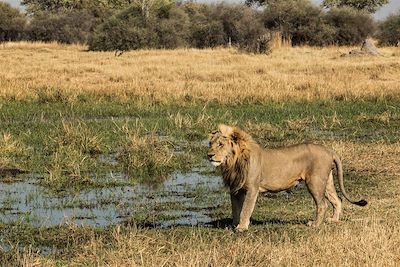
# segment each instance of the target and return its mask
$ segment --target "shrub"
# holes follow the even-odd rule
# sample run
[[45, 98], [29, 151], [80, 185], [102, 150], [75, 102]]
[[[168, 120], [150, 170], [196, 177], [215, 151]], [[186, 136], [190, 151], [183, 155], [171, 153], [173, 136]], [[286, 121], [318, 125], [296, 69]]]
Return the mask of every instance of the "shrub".
[[12, 7], [6, 3], [0, 2], [0, 42], [5, 41], [13, 41], [20, 40], [22, 37], [24, 29], [26, 23], [26, 19], [24, 15], [20, 13], [18, 9]]
[[370, 35], [374, 32], [375, 26], [374, 21], [371, 15], [365, 11], [360, 11], [352, 8], [346, 7], [340, 8], [333, 8], [326, 13], [326, 19], [328, 24], [335, 28], [334, 41], [336, 44], [343, 45], [353, 45], [360, 44]]
[[122, 51], [140, 48], [146, 46], [146, 36], [147, 32], [145, 28], [145, 24], [140, 12], [137, 8], [130, 8], [130, 9], [120, 14], [111, 17], [97, 27], [94, 32], [90, 37], [88, 42], [89, 46], [89, 50], [98, 51], [120, 50]]
[[[232, 44], [236, 45], [242, 48], [247, 48], [256, 42], [262, 36], [267, 32], [262, 22], [261, 17], [259, 12], [250, 8], [246, 6], [238, 5], [227, 5], [221, 4], [216, 7], [216, 17], [222, 22], [223, 28], [225, 34], [225, 38], [230, 37]], [[229, 40], [225, 39], [225, 45]]]
[[226, 44], [228, 37], [226, 36], [222, 22], [218, 18], [215, 12], [215, 5], [200, 4], [194, 3], [188, 3], [182, 6], [189, 17], [190, 23], [190, 27], [189, 42], [191, 46], [198, 48], [214, 47]]
[[263, 14], [263, 19], [265, 27], [274, 31], [278, 31], [282, 32], [284, 38], [291, 39], [293, 45], [301, 45], [305, 44], [312, 45], [325, 45], [333, 42], [333, 34], [336, 30], [326, 23], [323, 12], [321, 8], [312, 4], [309, 0], [291, 0], [287, 1], [271, 1], [264, 11]]
[[396, 15], [391, 15], [384, 21], [379, 25], [378, 30], [377, 36], [376, 36], [379, 41], [380, 46], [381, 45], [398, 45], [398, 44], [400, 40], [400, 12]]
[[171, 5], [165, 12], [159, 12], [156, 20], [154, 21], [155, 23], [152, 27], [157, 34], [158, 42], [154, 47], [161, 48], [174, 48], [186, 46], [188, 45], [189, 31], [189, 19], [188, 15], [184, 11], [184, 10], [175, 5]]
[[223, 26], [221, 22], [217, 20], [209, 20], [200, 15], [195, 17], [195, 18], [192, 22], [192, 32], [191, 37], [192, 43], [195, 47], [199, 48], [214, 47], [226, 44], [225, 40], [228, 39], [227, 38], [223, 30]]
[[140, 6], [134, 5], [111, 17], [102, 24], [97, 27], [94, 33], [89, 40], [89, 50], [105, 51], [116, 50], [127, 51], [142, 48], [174, 48], [186, 45], [188, 36], [189, 22], [187, 15], [175, 5], [167, 4], [163, 5], [155, 6], [147, 13], [143, 12]]
[[235, 4], [226, 4], [222, 3], [217, 5], [199, 4], [191, 2], [183, 5], [183, 8], [189, 16], [191, 25], [190, 30], [190, 44], [195, 47], [199, 48], [214, 47], [228, 44], [231, 40], [231, 44], [242, 48], [250, 46], [250, 44], [254, 43], [259, 37], [265, 33], [265, 29], [260, 18], [261, 18], [259, 12], [246, 6]]
[[35, 16], [27, 27], [26, 31], [27, 39], [35, 41], [56, 41], [69, 44], [74, 43], [86, 43], [89, 35], [99, 20], [86, 10], [80, 10], [76, 11], [72, 10], [58, 13], [43, 12]]

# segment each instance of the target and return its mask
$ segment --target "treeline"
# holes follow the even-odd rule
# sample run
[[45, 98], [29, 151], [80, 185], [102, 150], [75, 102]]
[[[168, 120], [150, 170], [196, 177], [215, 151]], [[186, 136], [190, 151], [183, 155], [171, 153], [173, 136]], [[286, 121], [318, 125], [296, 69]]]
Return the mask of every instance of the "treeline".
[[63, 43], [81, 43], [88, 44], [90, 50], [129, 50], [143, 48], [166, 48], [189, 47], [203, 48], [220, 46], [230, 44], [252, 51], [258, 49], [270, 32], [280, 32], [284, 38], [291, 40], [292, 45], [311, 45], [315, 46], [338, 45], [353, 45], [361, 43], [368, 36], [375, 36], [382, 45], [396, 45], [400, 39], [400, 13], [388, 17], [384, 22], [376, 23], [370, 13], [347, 6], [324, 8], [312, 4], [310, 0], [300, 0], [272, 1], [260, 8], [236, 4], [203, 4], [192, 2], [177, 2], [169, 0], [93, 0], [68, 1], [64, 1], [26, 0], [22, 2], [27, 6], [27, 15], [5, 3], [0, 2], [0, 41], [28, 40], [33, 41], [57, 41]]

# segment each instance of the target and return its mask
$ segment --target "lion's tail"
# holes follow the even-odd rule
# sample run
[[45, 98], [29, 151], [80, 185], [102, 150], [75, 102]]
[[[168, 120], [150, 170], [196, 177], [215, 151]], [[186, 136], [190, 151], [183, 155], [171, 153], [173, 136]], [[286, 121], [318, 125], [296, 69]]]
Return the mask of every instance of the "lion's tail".
[[358, 201], [351, 200], [347, 194], [345, 190], [343, 178], [343, 170], [341, 161], [339, 157], [335, 152], [333, 155], [333, 159], [335, 163], [337, 169], [337, 173], [339, 182], [340, 189], [343, 195], [347, 200], [353, 204], [360, 206], [364, 206], [368, 204], [368, 202], [367, 201], [363, 199]]

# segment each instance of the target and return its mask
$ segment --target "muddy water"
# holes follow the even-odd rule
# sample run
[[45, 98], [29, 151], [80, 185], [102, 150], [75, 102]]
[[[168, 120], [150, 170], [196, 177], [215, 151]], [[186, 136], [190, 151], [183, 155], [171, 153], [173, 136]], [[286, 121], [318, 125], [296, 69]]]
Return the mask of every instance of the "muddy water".
[[158, 227], [167, 227], [179, 225], [194, 225], [206, 223], [212, 220], [209, 216], [210, 209], [219, 205], [226, 199], [216, 192], [221, 190], [222, 184], [221, 178], [213, 175], [202, 175], [198, 168], [188, 173], [175, 173], [166, 181], [155, 188], [143, 185], [114, 187], [89, 190], [63, 196], [55, 195], [43, 187], [37, 184], [37, 178], [31, 177], [25, 180], [12, 183], [0, 183], [0, 219], [3, 223], [20, 222], [28, 223], [34, 226], [53, 226], [68, 223], [101, 227], [119, 223], [128, 220], [134, 221], [139, 218]]

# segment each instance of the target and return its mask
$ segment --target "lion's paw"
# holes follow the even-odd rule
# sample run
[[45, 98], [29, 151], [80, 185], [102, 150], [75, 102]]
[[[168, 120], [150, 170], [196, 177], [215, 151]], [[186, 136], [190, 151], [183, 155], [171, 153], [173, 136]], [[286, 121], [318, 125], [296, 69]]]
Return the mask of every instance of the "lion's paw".
[[337, 219], [333, 218], [328, 218], [325, 220], [329, 223], [334, 223], [338, 224], [341, 222]]
[[241, 233], [244, 232], [248, 230], [248, 228], [241, 227], [237, 226], [235, 229], [236, 234], [237, 233]]
[[307, 226], [312, 227], [317, 227], [320, 225], [315, 222], [317, 221], [309, 221], [307, 224]]

